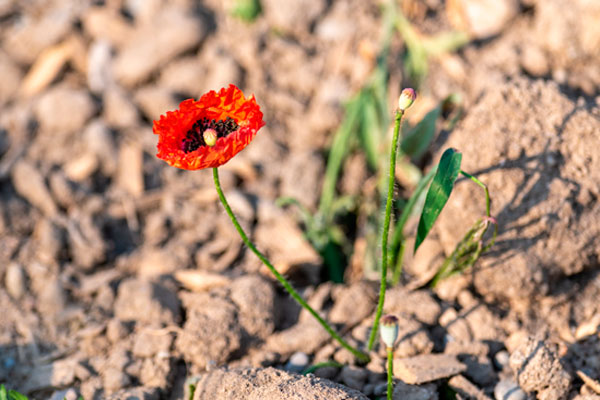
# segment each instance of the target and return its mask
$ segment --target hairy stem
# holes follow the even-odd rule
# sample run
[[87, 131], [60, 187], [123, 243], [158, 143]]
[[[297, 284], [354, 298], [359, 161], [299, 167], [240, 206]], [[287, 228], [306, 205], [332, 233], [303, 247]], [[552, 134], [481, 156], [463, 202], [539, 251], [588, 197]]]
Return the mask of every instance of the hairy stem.
[[368, 342], [368, 350], [372, 350], [376, 338], [384, 303], [387, 282], [388, 248], [388, 238], [390, 223], [395, 177], [395, 170], [399, 133], [403, 112], [402, 110], [397, 110], [395, 120], [395, 124], [391, 148], [389, 174], [388, 179], [388, 191], [386, 203], [384, 222], [382, 234], [381, 251], [382, 249], [381, 280], [379, 298], [375, 318]]
[[221, 187], [217, 168], [213, 168], [213, 174], [214, 182], [219, 198], [242, 240], [248, 247], [266, 266], [292, 297], [317, 320], [330, 335], [333, 338], [342, 346], [356, 356], [359, 361], [367, 363], [370, 359], [368, 355], [353, 347], [334, 331], [326, 321], [305, 301], [291, 285], [275, 268], [259, 250], [251, 242], [236, 218], [227, 201]]
[[393, 386], [393, 348], [389, 347], [387, 349], [387, 362], [388, 366], [387, 371], [387, 400], [392, 400]]

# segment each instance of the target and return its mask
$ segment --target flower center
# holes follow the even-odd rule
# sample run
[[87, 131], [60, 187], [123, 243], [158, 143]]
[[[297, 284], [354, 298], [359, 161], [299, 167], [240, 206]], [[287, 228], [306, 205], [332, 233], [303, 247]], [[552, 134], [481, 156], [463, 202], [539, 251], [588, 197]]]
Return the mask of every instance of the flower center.
[[182, 142], [182, 150], [187, 153], [197, 150], [200, 147], [208, 145], [206, 144], [203, 134], [206, 130], [211, 129], [215, 131], [218, 138], [225, 137], [239, 128], [239, 126], [233, 118], [228, 117], [224, 120], [215, 121], [216, 120], [203, 117], [195, 122], [193, 126], [188, 131]]

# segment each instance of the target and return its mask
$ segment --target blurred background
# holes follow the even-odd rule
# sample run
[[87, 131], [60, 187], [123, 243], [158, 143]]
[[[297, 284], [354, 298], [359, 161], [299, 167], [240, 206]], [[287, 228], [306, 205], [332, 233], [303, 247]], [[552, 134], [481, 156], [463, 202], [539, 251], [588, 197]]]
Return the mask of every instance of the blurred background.
[[[245, 150], [221, 168], [221, 180], [232, 207], [261, 250], [299, 287], [330, 281], [348, 284], [378, 277], [380, 210], [396, 98], [403, 87], [414, 87], [420, 96], [406, 117], [398, 169], [395, 211], [398, 215], [431, 162], [438, 159], [458, 121], [487, 94], [520, 79], [550, 82], [557, 94], [580, 99], [583, 108], [595, 105], [600, 88], [600, 4], [594, 0], [418, 0], [392, 1], [336, 0], [108, 0], [104, 1], [0, 0], [0, 275], [3, 287], [0, 297], [0, 381], [18, 382], [26, 393], [77, 384], [85, 398], [137, 385], [165, 388], [173, 385], [172, 375], [184, 376], [191, 363], [202, 369], [202, 362], [171, 356], [155, 382], [138, 369], [106, 379], [107, 354], [134, 328], [118, 321], [138, 320], [138, 327], [181, 325], [185, 318], [177, 291], [204, 291], [225, 287], [246, 274], [270, 277], [252, 253], [246, 251], [218, 202], [209, 171], [179, 171], [158, 160], [151, 122], [183, 101], [232, 83], [256, 97], [267, 124]], [[293, 324], [297, 309], [290, 316], [274, 313], [272, 327], [261, 337]], [[76, 371], [57, 383], [56, 372], [62, 366], [48, 363], [74, 354], [64, 371]], [[404, 282], [428, 272], [407, 266]], [[447, 253], [462, 236], [462, 230], [444, 248]], [[128, 356], [128, 363], [143, 362], [143, 355]], [[284, 305], [290, 302], [278, 292], [273, 295]], [[33, 365], [52, 365], [49, 373]]]

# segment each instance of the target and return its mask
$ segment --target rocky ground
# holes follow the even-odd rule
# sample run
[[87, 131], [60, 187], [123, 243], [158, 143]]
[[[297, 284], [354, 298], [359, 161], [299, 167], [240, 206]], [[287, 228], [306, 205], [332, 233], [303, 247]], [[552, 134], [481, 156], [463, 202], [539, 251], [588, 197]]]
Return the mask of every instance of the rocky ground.
[[[379, 2], [353, 0], [262, 0], [263, 12], [252, 24], [231, 17], [231, 1], [207, 0], [5, 1], [0, 2], [0, 380], [36, 399], [188, 399], [190, 383], [196, 387], [194, 399], [374, 399], [386, 394], [385, 350], [377, 346], [368, 365], [360, 365], [288, 297], [252, 253], [246, 250], [219, 204], [209, 171], [180, 171], [157, 160], [151, 122], [183, 100], [233, 83], [257, 97], [267, 124], [252, 143], [221, 170], [222, 185], [234, 210], [257, 244], [315, 307], [353, 344], [364, 347], [373, 318], [379, 284], [355, 272], [345, 285], [322, 281], [322, 259], [305, 239], [294, 210], [276, 206], [276, 198], [290, 195], [312, 210], [316, 208], [332, 134], [343, 118], [342, 103], [358, 90], [374, 67], [383, 18]], [[596, 0], [406, 0], [401, 6], [409, 19], [424, 36], [458, 28], [470, 34], [471, 42], [458, 52], [434, 57], [411, 119], [424, 114], [430, 106], [454, 92], [462, 95], [464, 115], [454, 130], [442, 130], [424, 161], [437, 159], [449, 145], [463, 152], [463, 168], [487, 183], [493, 196], [492, 213], [499, 222], [498, 242], [472, 270], [444, 281], [433, 290], [420, 286], [482, 211], [483, 195], [478, 187], [459, 181], [446, 209], [416, 257], [407, 256], [403, 284], [388, 290], [385, 310], [400, 318], [400, 338], [395, 351], [395, 399], [468, 399], [600, 399], [600, 185], [600, 7]], [[351, 157], [343, 171], [341, 191], [361, 193], [372, 179], [363, 156]], [[390, 105], [406, 79], [402, 72], [403, 41], [392, 41]], [[323, 367], [306, 376], [297, 374], [308, 366], [328, 360], [343, 365]]]

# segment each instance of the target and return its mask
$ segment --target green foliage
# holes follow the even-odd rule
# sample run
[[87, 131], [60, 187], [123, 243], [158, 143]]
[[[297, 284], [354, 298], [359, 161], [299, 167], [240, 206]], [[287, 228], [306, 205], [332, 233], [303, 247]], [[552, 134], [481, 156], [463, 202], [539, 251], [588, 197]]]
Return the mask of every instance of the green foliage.
[[427, 194], [418, 227], [414, 250], [415, 253], [420, 245], [428, 234], [433, 225], [449, 198], [461, 167], [462, 154], [451, 148], [445, 151], [440, 160], [437, 170]]
[[260, 0], [236, 0], [234, 6], [231, 11], [231, 15], [240, 19], [247, 22], [252, 22], [259, 16], [262, 11]]
[[28, 398], [24, 395], [14, 390], [7, 390], [4, 385], [5, 384], [1, 384], [0, 387], [0, 400], [28, 400]]

